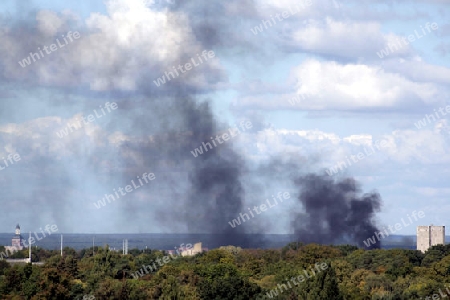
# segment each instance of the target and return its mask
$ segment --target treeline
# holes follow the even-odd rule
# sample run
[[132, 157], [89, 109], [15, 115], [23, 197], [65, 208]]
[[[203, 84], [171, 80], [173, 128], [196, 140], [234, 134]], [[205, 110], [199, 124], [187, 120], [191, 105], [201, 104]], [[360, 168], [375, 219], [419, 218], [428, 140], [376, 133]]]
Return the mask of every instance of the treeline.
[[[396, 249], [390, 250], [363, 250], [353, 246], [331, 246], [291, 243], [281, 249], [271, 250], [247, 249], [231, 246], [223, 247], [191, 257], [176, 257], [152, 272], [146, 266], [162, 260], [167, 254], [161, 251], [132, 249], [127, 256], [107, 248], [98, 247], [77, 251], [65, 247], [62, 258], [58, 252], [33, 247], [33, 260], [46, 260], [44, 265], [12, 264], [0, 259], [0, 299], [118, 299], [122, 300], [171, 299], [306, 299], [310, 300], [335, 299], [424, 299], [438, 293], [444, 293], [450, 280], [450, 246], [434, 246], [423, 255], [420, 251]], [[27, 249], [14, 254], [18, 258], [27, 256]], [[148, 270], [138, 277], [132, 275], [141, 269]]]

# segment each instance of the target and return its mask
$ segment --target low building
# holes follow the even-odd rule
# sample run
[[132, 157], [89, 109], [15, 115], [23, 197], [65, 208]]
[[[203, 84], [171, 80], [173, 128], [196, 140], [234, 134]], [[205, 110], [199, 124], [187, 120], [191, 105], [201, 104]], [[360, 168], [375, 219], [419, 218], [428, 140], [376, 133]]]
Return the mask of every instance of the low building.
[[[201, 242], [194, 244], [193, 247], [187, 247], [183, 244], [184, 246], [179, 247], [177, 250], [161, 250], [166, 252], [170, 255], [171, 255], [192, 256], [197, 254], [200, 253], [209, 251], [209, 249], [205, 247], [202, 247], [202, 243]], [[187, 245], [192, 245], [190, 244], [189, 244]]]
[[[191, 256], [195, 255], [204, 251], [204, 248], [202, 248], [202, 244], [200, 241], [199, 243], [195, 243], [193, 246], [193, 248], [188, 249], [184, 249], [181, 253], [182, 256]], [[207, 251], [206, 247], [205, 250]]]

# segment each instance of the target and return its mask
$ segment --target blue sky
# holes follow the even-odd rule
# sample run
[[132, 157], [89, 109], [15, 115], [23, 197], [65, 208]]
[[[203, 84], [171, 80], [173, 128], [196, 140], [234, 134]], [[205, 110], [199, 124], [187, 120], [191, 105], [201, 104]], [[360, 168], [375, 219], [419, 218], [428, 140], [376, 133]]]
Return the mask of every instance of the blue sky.
[[[172, 130], [181, 130], [178, 109], [183, 104], [172, 101], [173, 91], [181, 91], [199, 103], [208, 102], [220, 131], [247, 119], [255, 126], [229, 143], [249, 168], [248, 174], [257, 174], [258, 166], [276, 158], [298, 157], [307, 162], [307, 169], [324, 174], [346, 158], [374, 145], [377, 140], [386, 140], [385, 147], [332, 175], [336, 178], [352, 176], [360, 182], [363, 191], [377, 190], [383, 200], [383, 207], [376, 217], [379, 225], [393, 225], [415, 210], [426, 212], [421, 224], [446, 225], [446, 218], [450, 213], [450, 189], [448, 182], [450, 171], [450, 126], [448, 114], [434, 121], [415, 126], [429, 114], [450, 104], [450, 6], [443, 1], [350, 1], [312, 0], [310, 5], [257, 34], [251, 32], [263, 21], [300, 3], [293, 0], [254, 0], [199, 3], [195, 1], [40, 1], [20, 2], [5, 0], [0, 3], [0, 111], [0, 158], [19, 153], [22, 159], [0, 171], [0, 187], [4, 191], [0, 204], [0, 232], [12, 231], [17, 222], [30, 229], [56, 223], [62, 232], [120, 233], [125, 232], [187, 232], [190, 227], [181, 221], [171, 223], [161, 220], [162, 216], [182, 214], [175, 207], [189, 192], [188, 169], [181, 168], [183, 159], [169, 157], [170, 148], [162, 149], [150, 144]], [[98, 210], [93, 204], [114, 188], [124, 186], [145, 170], [154, 172], [160, 180]], [[298, 208], [295, 202], [278, 207], [247, 227], [252, 231], [259, 231], [257, 222], [269, 222], [264, 231], [270, 233], [290, 233], [289, 220], [274, 221], [280, 216]], [[213, 50], [216, 56], [158, 88], [153, 82], [173, 66], [189, 62], [205, 50]], [[107, 102], [116, 102], [119, 107], [61, 139], [55, 134], [83, 115], [87, 116]], [[268, 177], [263, 189], [256, 188], [252, 180], [244, 180], [245, 204], [261, 203], [271, 194], [280, 190], [279, 182]], [[49, 46], [68, 32], [79, 31], [80, 37], [23, 68], [20, 63], [39, 47]], [[392, 43], [425, 27], [427, 23], [436, 23], [438, 27], [400, 49], [392, 48]], [[415, 234], [415, 227], [409, 226], [397, 234]], [[299, 95], [306, 95], [292, 106], [288, 100]], [[180, 149], [189, 156], [192, 149]], [[378, 56], [381, 50], [387, 51], [388, 55]], [[179, 147], [174, 140], [170, 147]]]

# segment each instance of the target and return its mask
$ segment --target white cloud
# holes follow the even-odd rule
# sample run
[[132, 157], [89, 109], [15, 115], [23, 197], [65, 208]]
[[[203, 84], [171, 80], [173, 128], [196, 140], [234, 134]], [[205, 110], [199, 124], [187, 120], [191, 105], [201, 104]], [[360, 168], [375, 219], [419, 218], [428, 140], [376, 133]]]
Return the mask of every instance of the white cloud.
[[416, 57], [411, 60], [404, 60], [400, 62], [396, 59], [387, 60], [383, 62], [383, 67], [386, 71], [391, 72], [400, 73], [406, 78], [412, 81], [421, 82], [432, 82], [438, 84], [450, 84], [450, 68], [443, 66], [435, 65], [422, 61], [421, 57]]
[[400, 104], [405, 100], [412, 97], [424, 102], [436, 96], [437, 90], [432, 84], [420, 83], [416, 83], [408, 80], [399, 74], [385, 72], [382, 68], [374, 66], [360, 65], [351, 64], [345, 65], [341, 65], [334, 62], [321, 62], [314, 60], [308, 60], [293, 70], [293, 74], [299, 81], [297, 93], [313, 95], [314, 101], [301, 100], [300, 106], [312, 109], [332, 109], [336, 108], [341, 109], [355, 109], [365, 107], [392, 107]]
[[54, 36], [58, 31], [63, 24], [63, 20], [54, 12], [45, 10], [44, 11], [40, 11], [36, 13], [37, 26], [40, 32], [42, 32], [45, 36], [50, 37]]
[[68, 119], [63, 119], [59, 117], [45, 117], [32, 120], [19, 124], [9, 124], [0, 126], [0, 142], [12, 144], [20, 155], [26, 155], [31, 159], [42, 156], [59, 159], [63, 157], [68, 157], [82, 155], [84, 150], [80, 145], [95, 145], [96, 147], [107, 146], [107, 134], [96, 123], [88, 123], [85, 126], [81, 120], [82, 127], [72, 132], [68, 131], [68, 135], [60, 139], [56, 133], [67, 126], [67, 124], [77, 124], [80, 119], [81, 113]]
[[440, 103], [440, 99], [448, 94], [448, 90], [436, 84], [428, 82], [416, 82], [399, 73], [389, 72], [380, 67], [361, 64], [342, 64], [332, 61], [320, 61], [313, 59], [308, 59], [292, 69], [290, 82], [295, 82], [293, 88], [297, 90], [295, 94], [286, 94], [275, 96], [247, 96], [235, 102], [237, 106], [248, 107], [255, 109], [283, 109], [314, 110], [363, 111], [373, 108], [380, 108], [394, 110], [403, 110], [405, 103], [419, 103], [429, 105]]
[[322, 168], [328, 168], [352, 155], [356, 155], [360, 152], [364, 153], [365, 149], [374, 154], [368, 155], [354, 166], [355, 170], [369, 168], [377, 173], [386, 168], [396, 171], [404, 166], [409, 164], [413, 161], [420, 165], [437, 164], [450, 165], [450, 155], [447, 151], [450, 147], [449, 128], [442, 130], [442, 125], [436, 124], [435, 129], [427, 130], [396, 130], [387, 134], [376, 136], [369, 134], [351, 135], [342, 137], [332, 132], [325, 132], [317, 129], [311, 130], [266, 129], [259, 132], [255, 135], [245, 134], [241, 142], [245, 147], [246, 154], [249, 158], [259, 161], [282, 154], [295, 153], [305, 157], [312, 157], [320, 153], [321, 157], [318, 163]]
[[343, 140], [349, 143], [359, 145], [364, 145], [368, 146], [372, 144], [373, 137], [370, 135], [366, 134], [362, 135], [361, 134], [359, 135], [351, 135], [347, 137], [346, 136]]
[[[324, 20], [309, 20], [302, 27], [292, 32], [292, 43], [302, 50], [322, 54], [350, 58], [355, 58], [359, 57], [376, 58], [376, 52], [386, 47], [388, 43], [400, 37], [393, 34], [383, 35], [380, 29], [380, 23], [372, 22], [338, 21], [328, 17]], [[393, 55], [401, 55], [408, 54], [411, 50], [406, 46], [396, 51]]]

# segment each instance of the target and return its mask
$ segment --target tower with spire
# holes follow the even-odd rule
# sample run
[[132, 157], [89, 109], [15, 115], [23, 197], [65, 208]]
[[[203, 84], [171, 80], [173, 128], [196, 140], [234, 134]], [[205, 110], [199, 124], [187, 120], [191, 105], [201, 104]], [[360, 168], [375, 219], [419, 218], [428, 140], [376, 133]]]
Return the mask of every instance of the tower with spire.
[[13, 236], [12, 241], [12, 246], [19, 250], [22, 250], [24, 245], [23, 242], [23, 238], [21, 235], [20, 230], [20, 226], [18, 223], [16, 226], [14, 238]]

